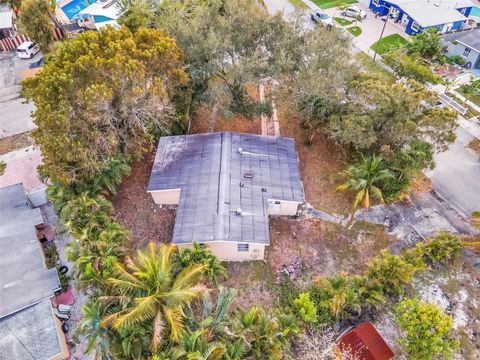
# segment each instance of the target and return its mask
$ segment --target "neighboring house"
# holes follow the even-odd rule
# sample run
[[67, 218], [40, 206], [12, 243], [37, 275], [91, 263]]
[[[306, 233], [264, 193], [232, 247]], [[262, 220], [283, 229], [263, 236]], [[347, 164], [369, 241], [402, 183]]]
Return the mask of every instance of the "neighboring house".
[[159, 143], [147, 191], [152, 195], [154, 203], [162, 205], [178, 204], [172, 242], [179, 246], [190, 246], [195, 241], [209, 246], [212, 251], [220, 260], [227, 261], [258, 260], [264, 259], [265, 247], [270, 244], [268, 215], [296, 215], [300, 204], [304, 202], [303, 186], [300, 179], [298, 160], [293, 139], [287, 138], [228, 132], [214, 133], [162, 137]]
[[460, 29], [466, 24], [468, 16], [475, 5], [469, 0], [370, 0], [369, 9], [381, 16], [389, 14], [390, 18], [402, 25], [408, 35], [413, 35], [429, 28], [436, 28], [442, 33]]
[[463, 58], [466, 63], [465, 67], [469, 69], [480, 69], [480, 28], [476, 28], [468, 31], [465, 31], [444, 35], [441, 40], [445, 48], [445, 51], [449, 57], [454, 56], [459, 56]]
[[51, 301], [55, 291], [60, 289], [59, 277], [55, 268], [47, 270], [44, 261], [44, 255], [36, 231], [36, 227], [44, 222], [39, 208], [32, 209], [28, 206], [22, 183], [0, 189], [0, 345], [0, 359], [30, 359], [34, 360], [61, 359], [68, 359], [69, 353], [59, 320], [54, 316]]
[[15, 14], [13, 10], [8, 3], [2, 2], [4, 3], [0, 3], [0, 39], [8, 38], [16, 35], [16, 31], [15, 22]]
[[389, 346], [375, 328], [372, 323], [368, 322], [360, 325], [342, 335], [337, 343], [338, 348], [344, 353], [350, 354], [352, 359], [373, 360], [389, 360], [394, 357], [394, 353]]

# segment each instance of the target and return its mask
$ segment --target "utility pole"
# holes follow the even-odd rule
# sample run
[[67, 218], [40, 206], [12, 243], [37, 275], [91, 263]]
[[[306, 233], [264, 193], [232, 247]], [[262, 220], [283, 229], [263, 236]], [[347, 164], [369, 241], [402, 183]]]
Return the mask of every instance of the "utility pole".
[[380, 47], [383, 36], [386, 26], [390, 13], [390, 12], [392, 8], [390, 7], [387, 12], [384, 24], [381, 32], [380, 37], [377, 43], [377, 46], [375, 47], [373, 60], [375, 60], [377, 55], [377, 52]]

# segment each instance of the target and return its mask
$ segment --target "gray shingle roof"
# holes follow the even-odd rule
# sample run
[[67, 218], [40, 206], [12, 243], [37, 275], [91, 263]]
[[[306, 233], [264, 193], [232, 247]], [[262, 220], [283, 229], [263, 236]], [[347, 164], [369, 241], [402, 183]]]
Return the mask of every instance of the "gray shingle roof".
[[472, 30], [456, 32], [449, 34], [443, 36], [442, 38], [443, 42], [450, 42], [452, 43], [456, 41], [462, 43], [462, 44], [471, 48], [480, 53], [480, 27]]
[[[0, 330], [0, 334], [7, 333], [13, 331], [12, 324], [17, 324], [16, 332], [20, 332], [26, 338], [31, 338], [29, 342], [16, 336], [17, 342], [13, 341], [11, 336], [6, 337], [0, 336], [0, 350], [7, 353], [11, 352], [16, 353], [17, 349], [25, 346], [27, 353], [31, 344], [35, 353], [49, 352], [61, 353], [61, 348], [55, 345], [52, 349], [52, 342], [45, 342], [41, 345], [35, 345], [37, 340], [45, 336], [58, 337], [55, 327], [51, 334], [42, 334], [53, 330], [48, 327], [44, 328], [26, 325], [25, 318], [31, 315], [34, 318], [46, 317], [41, 321], [53, 322], [50, 299], [60, 287], [60, 283], [56, 269], [46, 269], [43, 260], [40, 245], [35, 232], [35, 226], [44, 222], [39, 209], [32, 209], [28, 206], [22, 183], [0, 189]], [[36, 306], [45, 301], [49, 304], [48, 312], [42, 310], [46, 306]], [[18, 357], [10, 357], [15, 359], [30, 358], [22, 357], [20, 352]], [[38, 357], [34, 359], [48, 359], [51, 357]], [[0, 356], [1, 360], [10, 358]], [[37, 347], [42, 349], [38, 351]]]
[[[172, 241], [178, 243], [221, 241], [243, 242], [269, 244], [268, 213], [267, 199], [285, 200], [304, 202], [303, 187], [300, 178], [297, 156], [293, 139], [281, 137], [271, 137], [258, 135], [225, 132], [217, 133], [162, 137], [159, 143], [147, 191], [174, 189], [182, 189], [178, 206]], [[253, 173], [253, 177], [244, 177], [247, 172]], [[235, 211], [240, 208], [242, 213], [240, 217]]]
[[61, 347], [54, 321], [50, 300], [47, 299], [14, 314], [4, 317], [0, 321], [0, 359], [10, 360], [37, 360], [50, 359], [61, 353]]

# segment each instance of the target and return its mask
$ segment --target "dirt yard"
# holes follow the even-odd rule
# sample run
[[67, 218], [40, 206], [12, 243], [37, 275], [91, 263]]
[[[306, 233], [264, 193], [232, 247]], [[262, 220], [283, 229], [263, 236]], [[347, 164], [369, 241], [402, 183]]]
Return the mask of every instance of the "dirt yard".
[[255, 134], [261, 134], [261, 122], [260, 117], [255, 117], [250, 119], [236, 115], [236, 116], [229, 118], [224, 118], [218, 112], [216, 117], [212, 120], [212, 109], [208, 107], [201, 107], [196, 112], [192, 120], [191, 130], [190, 133], [202, 133], [209, 132], [211, 125], [211, 121], [215, 122], [214, 123], [213, 131], [215, 132], [230, 131]]
[[294, 105], [288, 102], [288, 98], [284, 96], [280, 95], [282, 100], [277, 105], [279, 114], [280, 126], [280, 131], [283, 136], [294, 138], [300, 162], [301, 177], [303, 182], [307, 201], [316, 208], [327, 212], [345, 215], [351, 210], [351, 206], [352, 200], [350, 195], [345, 193], [336, 193], [335, 190], [341, 180], [340, 172], [347, 166], [348, 160], [341, 153], [338, 148], [331, 144], [327, 139], [326, 135], [322, 133], [318, 133], [314, 139], [313, 144], [309, 146], [304, 145], [306, 137], [305, 130], [300, 127], [301, 120], [299, 115], [295, 110]]
[[394, 237], [387, 235], [382, 227], [358, 221], [350, 230], [337, 224], [325, 222], [315, 219], [292, 219], [281, 217], [270, 219], [270, 231], [271, 243], [268, 253], [268, 263], [276, 275], [286, 266], [301, 262], [306, 272], [316, 276], [330, 276], [345, 272], [352, 274], [361, 273], [365, 268], [371, 258], [379, 254], [380, 250], [386, 248], [394, 241]]
[[278, 286], [277, 281], [283, 269], [290, 268], [301, 269], [301, 281], [307, 282], [315, 276], [330, 276], [345, 272], [352, 274], [361, 273], [365, 268], [369, 260], [394, 241], [393, 237], [385, 234], [383, 227], [357, 222], [351, 230], [336, 224], [324, 222], [316, 219], [294, 219], [283, 217], [270, 217], [270, 234], [271, 242], [265, 262], [225, 263], [229, 279], [220, 285], [238, 288], [237, 304], [243, 308], [247, 308], [254, 304], [258, 304], [269, 307], [276, 303], [278, 298]]
[[111, 199], [113, 206], [113, 213], [116, 220], [131, 231], [131, 240], [133, 248], [143, 248], [149, 241], [160, 242], [170, 242], [172, 235], [175, 216], [175, 209], [162, 208], [154, 203], [151, 196], [146, 190], [155, 155], [155, 150], [146, 154], [143, 159], [137, 161], [133, 163], [131, 174], [123, 180], [117, 191], [117, 194]]

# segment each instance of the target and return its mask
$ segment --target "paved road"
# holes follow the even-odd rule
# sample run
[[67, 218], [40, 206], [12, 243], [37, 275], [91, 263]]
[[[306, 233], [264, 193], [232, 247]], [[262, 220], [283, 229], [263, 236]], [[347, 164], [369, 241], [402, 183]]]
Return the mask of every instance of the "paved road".
[[466, 218], [474, 211], [480, 211], [480, 159], [472, 150], [467, 147], [470, 142], [476, 137], [480, 139], [480, 124], [476, 124], [471, 121], [460, 119], [460, 127], [456, 130], [457, 138], [455, 142], [451, 144], [448, 150], [435, 156], [436, 168], [425, 173], [432, 181], [434, 190]]
[[34, 123], [33, 119], [30, 115], [35, 108], [33, 103], [24, 104], [24, 98], [18, 98], [1, 102], [0, 103], [1, 108], [2, 108], [0, 116], [0, 139], [6, 137], [32, 130], [37, 126]]
[[270, 14], [274, 14], [279, 11], [283, 11], [285, 13], [290, 13], [295, 11], [295, 7], [287, 0], [264, 0], [264, 3], [267, 8], [267, 9]]
[[25, 132], [34, 129], [35, 125], [30, 113], [36, 109], [33, 103], [25, 104], [19, 93], [20, 88], [19, 83], [21, 79], [20, 75], [23, 70], [27, 69], [30, 63], [39, 59], [43, 54], [37, 53], [33, 59], [20, 59], [12, 52], [7, 54], [3, 54], [0, 60], [0, 71], [2, 75], [0, 78], [0, 105], [1, 109], [0, 118], [0, 139], [6, 137]]

